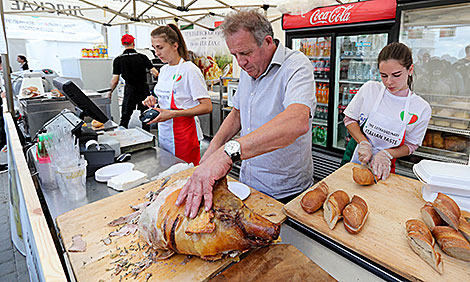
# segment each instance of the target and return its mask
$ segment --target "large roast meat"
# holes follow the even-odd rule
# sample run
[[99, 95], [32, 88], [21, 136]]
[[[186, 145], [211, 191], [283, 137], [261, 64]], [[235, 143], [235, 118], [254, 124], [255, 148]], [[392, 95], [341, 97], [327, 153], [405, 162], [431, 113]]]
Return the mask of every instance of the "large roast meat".
[[239, 199], [228, 190], [226, 177], [215, 183], [213, 190], [213, 206], [208, 212], [201, 207], [197, 216], [193, 219], [184, 216], [184, 205], [175, 206], [175, 202], [181, 189], [187, 180], [176, 182], [161, 192], [153, 203], [142, 213], [139, 223], [140, 236], [156, 250], [167, 250], [166, 254], [175, 252], [180, 254], [195, 255], [208, 260], [218, 260], [225, 254], [235, 254], [251, 248], [265, 246], [278, 238], [280, 231], [280, 225], [273, 223], [252, 211]]

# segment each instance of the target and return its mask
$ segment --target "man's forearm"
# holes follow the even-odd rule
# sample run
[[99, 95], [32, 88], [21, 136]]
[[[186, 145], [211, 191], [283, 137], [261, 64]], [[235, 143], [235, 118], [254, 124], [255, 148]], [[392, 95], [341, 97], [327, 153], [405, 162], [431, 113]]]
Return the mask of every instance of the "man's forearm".
[[288, 108], [268, 122], [253, 132], [238, 139], [241, 145], [242, 159], [247, 159], [285, 147], [295, 142], [296, 139], [309, 131], [309, 124], [310, 108], [301, 104], [294, 104], [287, 107]]

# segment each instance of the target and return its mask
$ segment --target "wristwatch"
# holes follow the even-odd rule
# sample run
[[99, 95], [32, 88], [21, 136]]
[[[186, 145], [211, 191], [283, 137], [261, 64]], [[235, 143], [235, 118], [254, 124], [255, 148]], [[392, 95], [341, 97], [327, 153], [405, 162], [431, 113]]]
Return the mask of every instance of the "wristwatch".
[[231, 159], [233, 163], [237, 162], [237, 161], [241, 160], [241, 146], [239, 142], [234, 140], [229, 140], [224, 146], [224, 151]]

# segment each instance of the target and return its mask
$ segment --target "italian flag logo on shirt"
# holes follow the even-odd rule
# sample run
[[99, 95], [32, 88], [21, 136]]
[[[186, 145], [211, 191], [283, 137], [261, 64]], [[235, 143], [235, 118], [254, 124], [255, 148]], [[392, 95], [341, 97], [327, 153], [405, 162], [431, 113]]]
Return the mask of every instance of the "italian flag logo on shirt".
[[[408, 115], [412, 116], [411, 117], [408, 123], [408, 125], [414, 124], [414, 123], [418, 121], [419, 118], [418, 115], [411, 113], [408, 112]], [[400, 118], [403, 122], [404, 119], [404, 115], [405, 113], [403, 110], [400, 114]]]
[[[177, 77], [176, 73], [173, 77], [173, 81], [174, 79], [176, 83], [177, 82], [181, 80], [182, 78], [181, 74], [180, 76], [179, 74], [177, 78], [176, 75]], [[176, 77], [176, 81], [175, 79]]]

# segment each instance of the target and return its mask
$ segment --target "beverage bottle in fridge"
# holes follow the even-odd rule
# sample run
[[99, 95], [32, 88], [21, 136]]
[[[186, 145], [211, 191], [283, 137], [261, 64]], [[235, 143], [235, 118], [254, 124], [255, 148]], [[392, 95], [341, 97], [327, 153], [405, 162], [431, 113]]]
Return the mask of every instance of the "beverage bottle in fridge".
[[324, 68], [325, 72], [324, 76], [325, 78], [329, 78], [330, 72], [330, 61], [328, 58], [326, 61], [325, 59], [325, 64]]
[[356, 80], [359, 81], [363, 81], [364, 79], [364, 72], [363, 74], [364, 66], [364, 62], [357, 62], [356, 69]]
[[343, 106], [347, 106], [348, 104], [349, 88], [350, 87], [346, 86], [343, 88], [342, 99], [341, 103]]
[[328, 107], [325, 107], [324, 112], [324, 117], [325, 115], [324, 119], [327, 120], [328, 120]]
[[320, 94], [319, 96], [321, 84], [319, 83], [317, 83], [316, 86], [315, 94], [316, 98], [316, 102], [319, 103], [319, 102], [320, 97], [319, 99]]
[[349, 62], [348, 74], [347, 77], [348, 77], [347, 79], [351, 81], [353, 81], [355, 80], [356, 72], [355, 68], [356, 64], [355, 61], [351, 60]]
[[317, 136], [317, 130], [318, 126], [314, 126], [312, 129], [312, 143], [315, 144], [317, 143], [316, 134]]
[[328, 104], [329, 100], [329, 84], [325, 84], [326, 94], [326, 99], [325, 103]]
[[318, 78], [320, 79], [324, 78], [324, 62], [321, 58], [318, 62]]

